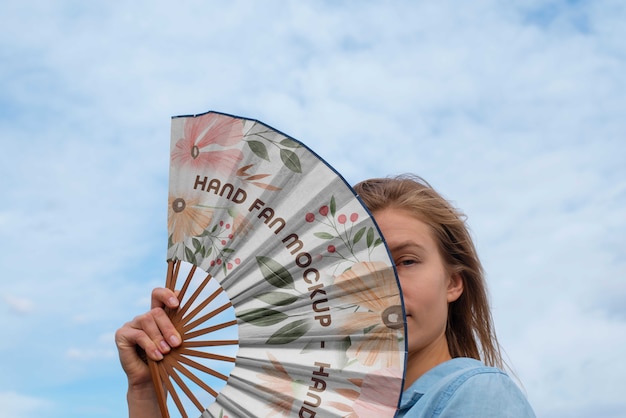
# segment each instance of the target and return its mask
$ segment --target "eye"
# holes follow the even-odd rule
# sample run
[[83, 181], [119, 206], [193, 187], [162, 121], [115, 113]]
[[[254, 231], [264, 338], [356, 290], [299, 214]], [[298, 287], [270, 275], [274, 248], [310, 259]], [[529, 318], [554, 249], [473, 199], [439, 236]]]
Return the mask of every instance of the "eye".
[[402, 258], [396, 262], [396, 264], [399, 268], [401, 266], [405, 267], [408, 267], [419, 263], [419, 260], [418, 260], [414, 258]]

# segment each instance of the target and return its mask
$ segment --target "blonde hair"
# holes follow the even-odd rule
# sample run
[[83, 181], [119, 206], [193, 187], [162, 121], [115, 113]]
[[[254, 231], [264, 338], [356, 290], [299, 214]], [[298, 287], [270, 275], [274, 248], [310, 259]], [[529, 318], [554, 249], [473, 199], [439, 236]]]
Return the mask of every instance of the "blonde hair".
[[448, 305], [448, 323], [446, 329], [446, 337], [450, 353], [453, 357], [468, 357], [481, 360], [487, 365], [503, 368], [504, 364], [493, 324], [482, 266], [479, 259], [463, 213], [454, 207], [436, 191], [423, 178], [413, 175], [402, 175], [396, 177], [371, 179], [360, 182], [354, 188], [366, 206], [373, 213], [388, 208], [407, 210], [431, 228], [446, 266], [451, 273], [458, 273], [463, 280], [464, 290], [460, 297]]

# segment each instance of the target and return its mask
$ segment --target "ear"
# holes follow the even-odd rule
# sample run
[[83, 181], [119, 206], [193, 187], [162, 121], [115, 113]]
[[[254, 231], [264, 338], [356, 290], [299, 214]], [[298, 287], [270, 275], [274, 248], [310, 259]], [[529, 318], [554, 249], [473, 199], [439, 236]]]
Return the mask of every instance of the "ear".
[[447, 302], [450, 303], [456, 301], [460, 297], [464, 290], [464, 284], [462, 276], [458, 273], [453, 273], [450, 277], [448, 284], [447, 293]]

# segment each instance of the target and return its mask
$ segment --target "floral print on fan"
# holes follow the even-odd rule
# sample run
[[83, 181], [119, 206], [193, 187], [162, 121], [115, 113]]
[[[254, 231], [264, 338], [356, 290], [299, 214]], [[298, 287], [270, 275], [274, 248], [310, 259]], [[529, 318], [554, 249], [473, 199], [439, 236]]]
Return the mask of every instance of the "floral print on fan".
[[209, 113], [193, 118], [189, 118], [185, 121], [184, 130], [184, 136], [177, 141], [171, 155], [171, 162], [174, 167], [204, 168], [209, 167], [218, 172], [225, 174], [229, 174], [236, 170], [237, 166], [243, 159], [243, 154], [239, 147], [226, 148], [230, 146], [237, 146], [243, 138], [243, 124], [241, 120], [232, 118], [221, 114]]
[[369, 336], [377, 335], [377, 338], [361, 338], [350, 337], [354, 340], [347, 352], [348, 358], [357, 358], [362, 365], [373, 366], [380, 360], [383, 367], [399, 367], [401, 360], [401, 356], [398, 350], [398, 341], [402, 334], [398, 331], [404, 328], [404, 319], [400, 296], [388, 296], [394, 294], [392, 287], [396, 284], [393, 269], [380, 262], [364, 262], [354, 264], [351, 268], [336, 278], [335, 283], [342, 291], [341, 299], [345, 301], [347, 305], [353, 305], [358, 308], [342, 326], [347, 335], [354, 335], [361, 331]]
[[274, 417], [278, 415], [283, 416], [289, 416], [294, 399], [294, 389], [297, 384], [277, 358], [268, 352], [269, 364], [262, 366], [264, 374], [256, 374], [259, 381], [257, 385], [258, 389], [267, 393], [272, 397], [270, 404], [270, 412], [265, 416], [270, 417]]
[[[356, 263], [362, 261], [357, 254], [365, 243], [369, 255], [376, 246], [382, 245], [383, 241], [372, 226], [363, 226], [355, 231], [355, 225], [359, 219], [359, 214], [355, 212], [341, 213], [337, 213], [335, 196], [332, 196], [328, 205], [323, 205], [317, 210], [317, 214], [313, 212], [308, 212], [305, 216], [305, 220], [309, 223], [318, 222], [328, 228], [324, 231], [318, 231], [313, 234], [318, 238], [334, 242], [327, 245], [325, 257], [337, 259], [337, 265], [345, 262]], [[337, 239], [341, 240], [343, 247], [339, 248], [334, 244]]]
[[258, 327], [268, 327], [282, 323], [283, 325], [264, 342], [270, 345], [285, 345], [297, 340], [303, 336], [311, 329], [313, 322], [310, 318], [291, 317], [283, 312], [288, 306], [300, 302], [302, 295], [291, 293], [295, 290], [294, 279], [290, 272], [282, 265], [272, 258], [264, 256], [257, 256], [256, 259], [259, 270], [266, 283], [272, 286], [272, 291], [258, 294], [254, 297], [268, 307], [257, 307], [239, 312], [237, 317], [242, 321]]
[[176, 194], [170, 194], [168, 201], [168, 231], [171, 231], [168, 248], [175, 244], [180, 243], [188, 236], [200, 236], [211, 223], [213, 218], [213, 210], [207, 208], [200, 205], [198, 198], [192, 198]]
[[397, 393], [401, 390], [402, 382], [402, 376], [398, 369], [394, 368], [388, 369], [381, 369], [368, 374], [362, 379], [348, 379], [352, 387], [336, 389], [338, 393], [342, 394], [344, 398], [351, 401], [350, 403], [332, 401], [328, 404], [345, 413], [344, 418], [391, 416], [395, 413], [397, 405], [396, 404]]
[[251, 227], [249, 220], [232, 208], [226, 211], [227, 218], [216, 220], [212, 225], [215, 209], [198, 204], [198, 199], [185, 199], [181, 197], [176, 198], [170, 197], [170, 204], [168, 212], [168, 230], [173, 231], [169, 236], [168, 249], [175, 247], [184, 253], [186, 260], [199, 265], [205, 260], [210, 260], [208, 266], [212, 267], [219, 266], [225, 273], [241, 263], [240, 259], [234, 256], [235, 250], [228, 246], [237, 234], [247, 234]]

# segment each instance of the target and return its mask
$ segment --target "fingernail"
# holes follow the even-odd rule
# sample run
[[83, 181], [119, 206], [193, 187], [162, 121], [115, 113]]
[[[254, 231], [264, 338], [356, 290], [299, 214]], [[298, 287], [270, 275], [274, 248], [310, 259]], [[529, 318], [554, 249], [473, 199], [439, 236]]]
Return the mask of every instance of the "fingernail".
[[172, 297], [168, 299], [168, 303], [170, 307], [174, 307], [178, 306], [179, 302], [177, 298], [173, 297]]
[[169, 338], [169, 340], [171, 345], [173, 346], [177, 346], [180, 342], [179, 338], [177, 336], [173, 335]]
[[163, 355], [162, 354], [159, 350], [155, 350], [154, 353], [154, 354], [158, 361], [159, 360], [163, 359]]
[[166, 352], [170, 350], [170, 346], [163, 340], [159, 344], [161, 348], [161, 351], [165, 351]]

